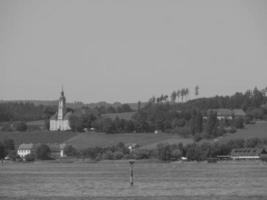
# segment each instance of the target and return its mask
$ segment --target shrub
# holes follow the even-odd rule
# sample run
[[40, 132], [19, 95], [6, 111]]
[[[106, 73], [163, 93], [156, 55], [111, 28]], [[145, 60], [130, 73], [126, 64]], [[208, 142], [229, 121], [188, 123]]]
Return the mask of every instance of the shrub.
[[238, 118], [234, 120], [234, 124], [237, 129], [241, 129], [244, 128], [244, 119], [242, 118]]
[[267, 155], [261, 155], [260, 158], [262, 161], [267, 162]]
[[7, 123], [3, 125], [1, 129], [3, 131], [9, 131], [7, 132], [12, 131], [13, 131], [12, 125], [9, 123]]
[[16, 151], [15, 150], [11, 150], [10, 152], [9, 150], [8, 157], [13, 161], [14, 161], [20, 156], [18, 156]]
[[32, 154], [27, 154], [24, 159], [25, 159], [25, 161], [31, 162], [35, 160], [35, 156]]
[[193, 137], [195, 142], [197, 142], [201, 140], [202, 138], [201, 134], [198, 134], [198, 133], [193, 136], [195, 137]]
[[124, 154], [122, 152], [118, 151], [114, 152], [113, 155], [114, 159], [119, 160], [123, 158]]
[[135, 158], [138, 159], [149, 159], [151, 155], [151, 152], [149, 150], [143, 149], [139, 149], [135, 151]]
[[171, 151], [171, 160], [176, 161], [174, 160], [179, 160], [182, 156], [182, 152], [178, 149], [175, 149]]
[[16, 122], [14, 125], [15, 129], [18, 131], [26, 131], [27, 129], [28, 128], [26, 123], [24, 122]]
[[50, 159], [50, 154], [51, 152], [49, 146], [45, 144], [42, 144], [38, 146], [36, 150], [36, 158], [42, 160], [46, 160]]
[[107, 160], [113, 160], [114, 158], [112, 151], [109, 150], [105, 152], [102, 154], [102, 159]]
[[65, 146], [64, 150], [63, 150], [65, 155], [68, 156], [73, 156], [77, 155], [77, 151], [76, 150], [72, 145], [68, 145], [66, 146]]
[[169, 144], [158, 144], [157, 146], [158, 154], [158, 158], [161, 160], [166, 161], [170, 160], [171, 156], [171, 149]]
[[177, 134], [183, 137], [189, 137], [191, 134], [191, 129], [188, 127], [182, 127], [178, 128], [179, 127], [175, 128], [174, 128], [172, 132], [172, 133]]

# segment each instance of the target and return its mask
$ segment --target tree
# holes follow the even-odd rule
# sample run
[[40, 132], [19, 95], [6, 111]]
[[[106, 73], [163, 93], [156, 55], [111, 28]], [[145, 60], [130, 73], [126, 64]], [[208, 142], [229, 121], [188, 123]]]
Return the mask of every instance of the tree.
[[172, 155], [171, 154], [171, 149], [169, 144], [158, 144], [157, 147], [158, 152], [158, 156], [160, 160], [166, 161], [170, 160]]
[[174, 103], [175, 103], [176, 98], [177, 96], [175, 91], [173, 91], [171, 95], [171, 102]]
[[63, 151], [65, 152], [63, 153], [67, 156], [73, 156], [77, 155], [77, 150], [71, 145], [66, 145]]
[[[138, 112], [141, 108], [141, 101], [138, 101], [137, 105], [138, 105], [137, 111], [138, 109]], [[152, 100], [155, 101], [155, 98]], [[153, 101], [153, 103], [154, 103], [154, 102]]]
[[117, 130], [114, 129], [116, 129], [115, 125], [112, 120], [113, 119], [107, 118], [105, 118], [103, 119], [101, 125], [102, 123], [102, 130], [106, 133], [113, 133]]
[[72, 114], [69, 119], [69, 124], [72, 131], [77, 131], [81, 132], [83, 129], [82, 122], [82, 118], [80, 116], [73, 114]]
[[195, 88], [195, 96], [197, 97], [199, 94], [199, 88], [198, 84]]
[[189, 89], [187, 88], [186, 87], [184, 92], [187, 100], [188, 100], [189, 96]]
[[6, 154], [5, 148], [3, 144], [0, 142], [0, 158], [2, 161], [3, 164], [3, 159], [5, 158]]
[[36, 158], [41, 160], [45, 160], [50, 159], [50, 155], [51, 151], [48, 145], [44, 144], [42, 144], [38, 146], [36, 150]]
[[191, 122], [190, 125], [192, 133], [194, 136], [197, 133], [201, 133], [203, 129], [203, 122], [202, 113], [201, 115], [200, 111], [194, 109], [192, 112]]
[[206, 127], [206, 132], [209, 138], [210, 136], [212, 137], [216, 136], [217, 130], [218, 125], [217, 114], [216, 112], [210, 111], [208, 115], [208, 117]]
[[5, 139], [3, 142], [4, 147], [7, 152], [14, 150], [15, 150], [15, 146], [14, 141], [13, 139]]
[[177, 98], [178, 103], [181, 95], [181, 90], [177, 90], [176, 94]]
[[27, 124], [26, 123], [21, 121], [22, 122], [16, 122], [14, 125], [16, 130], [19, 131], [26, 131], [27, 129]]

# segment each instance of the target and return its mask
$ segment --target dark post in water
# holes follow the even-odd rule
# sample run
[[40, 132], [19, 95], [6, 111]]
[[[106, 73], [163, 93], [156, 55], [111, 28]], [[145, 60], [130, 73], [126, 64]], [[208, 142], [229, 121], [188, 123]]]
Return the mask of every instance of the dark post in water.
[[130, 184], [132, 187], [134, 183], [133, 180], [133, 164], [136, 162], [133, 160], [131, 160], [129, 161], [130, 165]]

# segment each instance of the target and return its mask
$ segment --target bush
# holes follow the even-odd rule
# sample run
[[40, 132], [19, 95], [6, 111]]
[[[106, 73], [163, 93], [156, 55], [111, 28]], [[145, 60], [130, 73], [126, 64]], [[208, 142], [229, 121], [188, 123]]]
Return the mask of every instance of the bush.
[[158, 144], [157, 146], [158, 154], [158, 158], [161, 160], [165, 161], [169, 161], [171, 158], [171, 149], [169, 144]]
[[260, 158], [262, 161], [267, 162], [267, 155], [261, 155]]
[[113, 153], [113, 158], [117, 160], [119, 160], [123, 158], [124, 154], [122, 152], [118, 151], [117, 151]]
[[35, 160], [35, 156], [32, 154], [27, 154], [24, 159], [25, 159], [25, 161], [31, 162]]
[[68, 145], [66, 146], [65, 146], [64, 150], [63, 150], [65, 155], [68, 156], [73, 156], [77, 155], [77, 151], [76, 150], [72, 145]]
[[18, 131], [26, 131], [27, 129], [28, 128], [26, 123], [24, 122], [16, 122], [14, 125], [15, 129]]
[[191, 134], [191, 129], [188, 127], [182, 127], [178, 128], [174, 128], [172, 132], [172, 133], [177, 134], [183, 137], [189, 137]]
[[234, 120], [234, 124], [237, 129], [243, 129], [244, 127], [244, 119], [242, 118], [238, 118]]
[[195, 142], [197, 142], [201, 140], [202, 138], [201, 134], [198, 134], [198, 133], [193, 136], [195, 137], [193, 137]]
[[3, 125], [1, 130], [4, 131], [9, 131], [7, 132], [12, 131], [13, 131], [13, 129], [11, 123], [7, 123]]
[[45, 144], [42, 144], [38, 146], [36, 150], [36, 158], [42, 160], [46, 160], [50, 159], [50, 154], [51, 152], [49, 146]]
[[178, 160], [182, 157], [182, 153], [179, 149], [175, 149], [171, 151], [171, 160], [173, 161]]
[[149, 159], [151, 155], [151, 152], [149, 150], [143, 149], [139, 149], [135, 151], [135, 158], [138, 159]]
[[102, 159], [107, 160], [113, 160], [114, 159], [113, 152], [109, 150], [105, 152], [102, 154]]
[[9, 152], [7, 156], [13, 161], [15, 161], [19, 156], [17, 154], [16, 150], [13, 150], [9, 151]]

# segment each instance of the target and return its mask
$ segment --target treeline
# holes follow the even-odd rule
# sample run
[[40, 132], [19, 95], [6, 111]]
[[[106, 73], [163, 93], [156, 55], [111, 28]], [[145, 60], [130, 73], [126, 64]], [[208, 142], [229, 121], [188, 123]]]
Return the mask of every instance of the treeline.
[[127, 112], [131, 112], [134, 110], [127, 104], [121, 104], [123, 105], [115, 106], [103, 106], [105, 105], [100, 106], [96, 106], [94, 109], [101, 114], [112, 113], [120, 113]]
[[[150, 132], [159, 131], [177, 134], [186, 137], [193, 136], [197, 141], [202, 138], [208, 138], [220, 136], [227, 132], [233, 133], [238, 129], [243, 128], [246, 123], [250, 123], [254, 119], [267, 119], [267, 111], [265, 90], [259, 90], [256, 88], [252, 91], [248, 91], [244, 93], [236, 93], [235, 95], [228, 97], [216, 97], [204, 99], [199, 99], [188, 101], [184, 103], [176, 102], [170, 102], [162, 95], [149, 101], [143, 108], [138, 109], [138, 110], [131, 120], [119, 119], [120, 118], [112, 119], [101, 118], [100, 115], [93, 114], [93, 118], [91, 113], [89, 118], [84, 115], [76, 118], [76, 123], [70, 123], [74, 125], [72, 130], [82, 130], [82, 128], [94, 128], [98, 131], [109, 133], [142, 132]], [[245, 108], [247, 115], [245, 118], [239, 118], [235, 117], [231, 120], [218, 120], [216, 112], [208, 112], [208, 110], [215, 108], [227, 108], [231, 109], [236, 108]], [[77, 128], [75, 125], [88, 124], [81, 128]], [[198, 95], [198, 89], [196, 86], [196, 92]], [[186, 91], [186, 89], [182, 89], [181, 91]]]
[[239, 108], [249, 113], [250, 112], [255, 108], [259, 108], [267, 102], [266, 91], [267, 93], [267, 87], [264, 89], [260, 90], [256, 87], [252, 90], [248, 90], [244, 93], [238, 92], [231, 96], [218, 96], [210, 98], [205, 98], [195, 99], [187, 102], [182, 106], [185, 107], [196, 107], [203, 110], [219, 108], [227, 108], [232, 109]]
[[[39, 105], [35, 105], [34, 103], [26, 102], [1, 102], [0, 105], [0, 122], [17, 121], [33, 121], [45, 119], [48, 119], [57, 112], [57, 106]], [[91, 109], [100, 114], [110, 113], [114, 113], [131, 112], [133, 111], [129, 105], [127, 104], [123, 104], [115, 107], [113, 106], [96, 106], [95, 108]], [[85, 106], [81, 108], [89, 109], [89, 108]], [[70, 108], [69, 108], [67, 109], [72, 111], [74, 110]]]
[[4, 103], [0, 103], [0, 122], [15, 121], [30, 121], [39, 120], [47, 118], [49, 113], [48, 114], [50, 108], [51, 109], [55, 112], [55, 108], [39, 105], [37, 106], [32, 103], [26, 102], [27, 103], [19, 102], [2, 102]]
[[[158, 144], [156, 148], [152, 149], [146, 149], [138, 148], [138, 146], [131, 150], [124, 143], [120, 143], [113, 145], [109, 147], [92, 147], [80, 150], [75, 149], [73, 146], [69, 145], [65, 146], [64, 151], [65, 156], [85, 159], [86, 158], [94, 160], [109, 160], [132, 159], [158, 159], [164, 161], [174, 161], [179, 160], [183, 157], [185, 157], [190, 161], [202, 161], [207, 160], [210, 158], [215, 158], [218, 156], [222, 156], [230, 155], [231, 151], [236, 148], [264, 148], [267, 144], [267, 139], [251, 138], [246, 140], [240, 139], [231, 140], [225, 143], [218, 143], [220, 142], [211, 143], [207, 142], [203, 143], [193, 143], [185, 145], [181, 143], [177, 144], [172, 144], [164, 143]], [[51, 155], [51, 151], [48, 145], [44, 144], [39, 144], [36, 149], [36, 151], [32, 154], [27, 155], [25, 158], [26, 161], [43, 160], [55, 159]], [[2, 142], [0, 140], [0, 159], [4, 159], [6, 155], [12, 160], [16, 160], [19, 158], [15, 150], [14, 143], [13, 139], [7, 139]]]
[[108, 160], [131, 159], [158, 159], [164, 161], [174, 161], [179, 160], [183, 157], [185, 157], [190, 161], [202, 161], [206, 160], [210, 158], [215, 158], [222, 155], [230, 155], [231, 151], [236, 148], [260, 148], [264, 147], [267, 143], [267, 139], [251, 138], [246, 140], [242, 139], [238, 139], [232, 140], [226, 143], [207, 143], [209, 142], [201, 143], [195, 143], [184, 145], [182, 143], [176, 144], [168, 144], [166, 143], [158, 144], [156, 148], [152, 149], [146, 149], [138, 148], [131, 151], [129, 149], [124, 143], [119, 143], [115, 145], [108, 147], [92, 147], [78, 151], [73, 147], [69, 145], [65, 147], [64, 151], [67, 156], [75, 157], [80, 158], [87, 158], [95, 160], [103, 160], [108, 159]]

